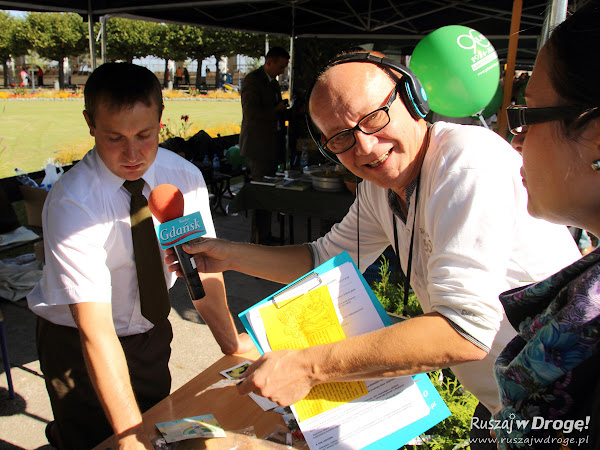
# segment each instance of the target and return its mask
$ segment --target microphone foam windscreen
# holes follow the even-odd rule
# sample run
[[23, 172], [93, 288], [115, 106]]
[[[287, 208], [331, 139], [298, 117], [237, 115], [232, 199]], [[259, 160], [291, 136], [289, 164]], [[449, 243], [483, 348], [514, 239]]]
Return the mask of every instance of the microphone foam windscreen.
[[149, 197], [148, 202], [150, 211], [162, 224], [169, 221], [183, 216], [184, 208], [184, 200], [183, 195], [178, 188], [170, 184], [161, 184], [153, 189]]

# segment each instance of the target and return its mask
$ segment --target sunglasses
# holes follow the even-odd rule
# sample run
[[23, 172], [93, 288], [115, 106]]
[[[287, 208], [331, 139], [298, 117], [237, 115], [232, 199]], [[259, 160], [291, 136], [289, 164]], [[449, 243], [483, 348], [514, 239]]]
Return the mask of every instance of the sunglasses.
[[573, 105], [541, 108], [528, 108], [527, 106], [515, 105], [511, 105], [506, 109], [509, 128], [512, 134], [516, 135], [526, 133], [529, 125], [537, 124], [576, 116], [583, 112], [585, 108]]

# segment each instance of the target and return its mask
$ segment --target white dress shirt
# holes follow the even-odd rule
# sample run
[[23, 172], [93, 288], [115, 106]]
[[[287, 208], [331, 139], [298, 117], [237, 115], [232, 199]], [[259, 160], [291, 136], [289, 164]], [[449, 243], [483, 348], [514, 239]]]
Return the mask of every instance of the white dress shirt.
[[[45, 203], [42, 216], [45, 256], [46, 262], [42, 279], [28, 296], [28, 305], [34, 313], [56, 324], [72, 327], [76, 326], [68, 305], [83, 302], [112, 303], [113, 319], [117, 336], [126, 336], [146, 332], [154, 325], [141, 315], [137, 277], [130, 226], [130, 194], [122, 185], [125, 180], [112, 173], [98, 156], [96, 150], [92, 149], [51, 188]], [[142, 192], [147, 198], [154, 187], [166, 183], [174, 185], [185, 195], [184, 215], [200, 211], [208, 236], [215, 237], [206, 184], [198, 168], [169, 150], [159, 148], [155, 161], [142, 178], [147, 182]], [[176, 279], [175, 275], [168, 272], [165, 265], [164, 273], [168, 287], [172, 287]], [[154, 218], [155, 226], [159, 222]]]

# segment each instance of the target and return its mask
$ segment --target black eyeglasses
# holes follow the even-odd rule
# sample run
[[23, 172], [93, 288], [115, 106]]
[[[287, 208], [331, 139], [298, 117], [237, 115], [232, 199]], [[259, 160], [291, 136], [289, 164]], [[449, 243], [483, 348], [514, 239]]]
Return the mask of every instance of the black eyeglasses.
[[528, 108], [527, 106], [513, 105], [506, 108], [509, 128], [512, 134], [516, 135], [526, 133], [529, 125], [537, 124], [575, 116], [583, 112], [586, 108], [572, 105], [541, 108]]
[[321, 149], [336, 154], [342, 153], [350, 149], [356, 142], [355, 131], [359, 131], [365, 134], [370, 135], [378, 132], [388, 125], [390, 121], [389, 110], [392, 104], [397, 97], [397, 91], [395, 86], [389, 96], [387, 103], [383, 106], [362, 117], [358, 122], [357, 125], [352, 128], [341, 130], [323, 143], [324, 136], [321, 134], [317, 137], [313, 131], [308, 113], [306, 117], [308, 129], [311, 137]]

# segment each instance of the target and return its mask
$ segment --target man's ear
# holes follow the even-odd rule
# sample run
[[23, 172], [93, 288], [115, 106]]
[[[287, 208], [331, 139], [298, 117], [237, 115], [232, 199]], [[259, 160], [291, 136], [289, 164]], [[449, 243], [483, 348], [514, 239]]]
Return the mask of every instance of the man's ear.
[[163, 103], [160, 110], [159, 117], [159, 123], [161, 123], [162, 118], [162, 114], [164, 111], [164, 107], [165, 109], [164, 103]]
[[90, 131], [90, 135], [93, 137], [95, 137], [95, 127], [92, 123], [92, 120], [86, 110], [84, 110], [83, 113], [85, 120], [88, 126]]

